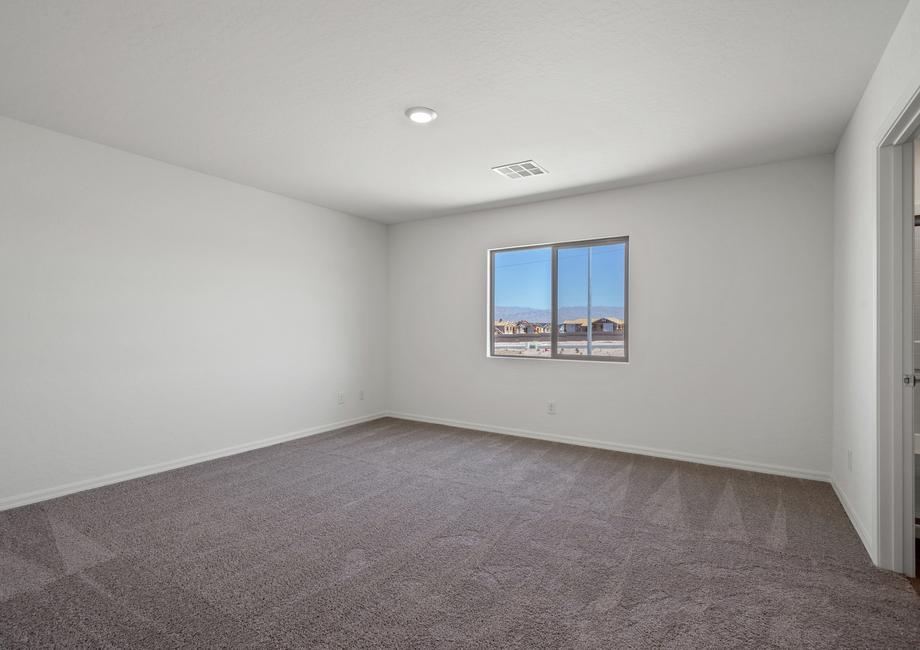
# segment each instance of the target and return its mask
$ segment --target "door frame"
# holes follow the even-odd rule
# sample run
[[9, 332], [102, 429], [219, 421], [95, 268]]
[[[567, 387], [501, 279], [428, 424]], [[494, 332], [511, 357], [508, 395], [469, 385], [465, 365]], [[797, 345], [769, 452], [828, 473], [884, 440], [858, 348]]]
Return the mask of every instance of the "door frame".
[[878, 552], [877, 563], [881, 567], [912, 576], [916, 575], [914, 544], [913, 388], [903, 384], [903, 375], [913, 375], [912, 309], [914, 207], [913, 202], [913, 136], [920, 128], [920, 89], [918, 89], [881, 138], [878, 147], [877, 299], [878, 353], [878, 468]]

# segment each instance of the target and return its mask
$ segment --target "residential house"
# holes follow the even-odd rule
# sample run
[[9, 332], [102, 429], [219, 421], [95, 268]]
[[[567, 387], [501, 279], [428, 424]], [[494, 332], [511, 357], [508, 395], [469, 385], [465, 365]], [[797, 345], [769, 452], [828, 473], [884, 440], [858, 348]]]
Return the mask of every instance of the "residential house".
[[519, 331], [517, 323], [501, 320], [497, 320], [494, 325], [497, 333], [505, 335], [511, 335], [519, 333]]
[[[600, 317], [592, 319], [592, 331], [599, 333], [607, 333], [622, 332], [624, 329], [624, 320], [609, 316], [607, 317]], [[587, 318], [564, 320], [559, 329], [560, 333], [568, 334], [587, 333]]]
[[521, 320], [516, 323], [519, 334], [537, 334], [541, 333], [538, 325], [525, 320]]

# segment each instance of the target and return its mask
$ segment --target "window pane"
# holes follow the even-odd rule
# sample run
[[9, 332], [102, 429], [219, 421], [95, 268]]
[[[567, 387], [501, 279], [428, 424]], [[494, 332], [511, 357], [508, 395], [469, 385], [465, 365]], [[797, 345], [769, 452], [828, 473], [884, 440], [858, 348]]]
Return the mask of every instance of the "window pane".
[[493, 345], [493, 354], [499, 356], [528, 356], [551, 357], [551, 292], [552, 252], [551, 247], [518, 250], [498, 251], [493, 254], [493, 268], [494, 290], [492, 295], [494, 320], [492, 329]]
[[559, 325], [558, 354], [564, 356], [625, 357], [625, 242], [604, 245], [569, 247], [559, 247], [557, 254], [558, 304], [557, 321]]

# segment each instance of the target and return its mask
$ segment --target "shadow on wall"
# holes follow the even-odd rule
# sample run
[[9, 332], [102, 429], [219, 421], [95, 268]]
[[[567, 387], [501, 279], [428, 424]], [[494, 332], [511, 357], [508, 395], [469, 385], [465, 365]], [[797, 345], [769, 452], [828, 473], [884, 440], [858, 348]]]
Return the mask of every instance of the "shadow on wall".
[[914, 141], [914, 211], [915, 215], [920, 215], [920, 137]]

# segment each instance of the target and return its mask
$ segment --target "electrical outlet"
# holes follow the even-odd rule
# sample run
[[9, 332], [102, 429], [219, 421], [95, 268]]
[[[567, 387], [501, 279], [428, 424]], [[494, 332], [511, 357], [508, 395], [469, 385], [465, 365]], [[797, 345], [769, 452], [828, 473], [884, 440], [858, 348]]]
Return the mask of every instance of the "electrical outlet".
[[340, 405], [344, 404], [345, 400], [345, 396], [343, 392], [339, 392], [337, 395], [337, 401], [339, 405]]
[[554, 401], [549, 401], [546, 406], [546, 410], [547, 414], [551, 415], [555, 415], [556, 413], [556, 405]]
[[364, 394], [364, 390], [362, 388], [359, 393], [359, 400], [363, 401], [365, 398]]
[[848, 449], [847, 451], [848, 471], [852, 471], [853, 467], [853, 463], [852, 450]]

